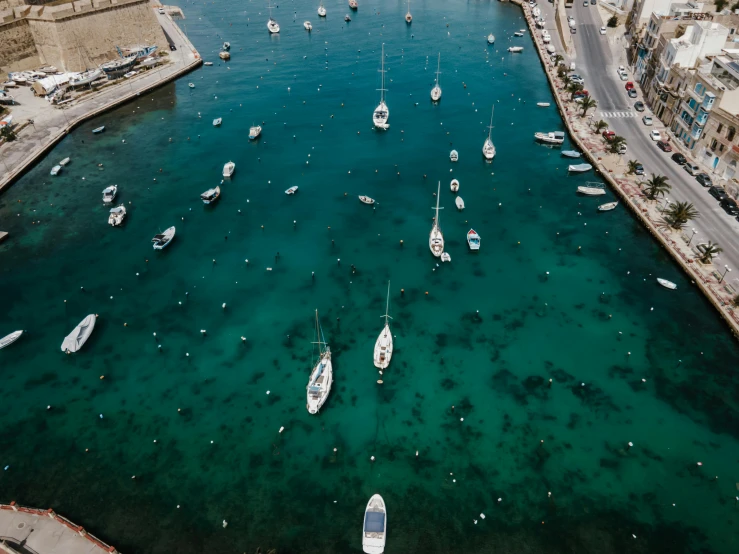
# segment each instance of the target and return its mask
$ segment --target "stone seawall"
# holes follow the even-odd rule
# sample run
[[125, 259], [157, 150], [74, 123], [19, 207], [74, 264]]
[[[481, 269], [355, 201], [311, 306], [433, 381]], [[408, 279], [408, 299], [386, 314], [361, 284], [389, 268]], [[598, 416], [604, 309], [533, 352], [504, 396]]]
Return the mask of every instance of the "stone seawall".
[[0, 21], [0, 73], [6, 73], [11, 67], [15, 69], [27, 69], [39, 66], [40, 61], [34, 39], [29, 26], [28, 21], [24, 19], [18, 20], [13, 19], [10, 22], [4, 23]]

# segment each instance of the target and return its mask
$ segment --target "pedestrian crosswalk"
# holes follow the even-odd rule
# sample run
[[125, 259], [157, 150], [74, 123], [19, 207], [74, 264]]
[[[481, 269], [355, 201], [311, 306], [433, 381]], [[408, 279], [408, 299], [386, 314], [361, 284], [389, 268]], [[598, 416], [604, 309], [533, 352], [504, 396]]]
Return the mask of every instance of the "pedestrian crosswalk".
[[631, 111], [615, 111], [611, 112], [600, 112], [600, 118], [624, 118], [637, 117], [638, 113]]

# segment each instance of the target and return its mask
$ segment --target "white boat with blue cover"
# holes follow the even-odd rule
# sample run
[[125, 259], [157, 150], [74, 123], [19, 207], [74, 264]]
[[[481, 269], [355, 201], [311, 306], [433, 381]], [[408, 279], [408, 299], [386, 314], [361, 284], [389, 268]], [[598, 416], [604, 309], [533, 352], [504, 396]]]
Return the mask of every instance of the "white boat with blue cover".
[[562, 156], [570, 158], [581, 158], [582, 154], [580, 152], [572, 150], [565, 150], [561, 152]]
[[383, 499], [379, 494], [375, 494], [370, 499], [366, 507], [363, 526], [363, 533], [362, 542], [363, 552], [367, 554], [382, 554], [386, 543], [387, 529], [387, 513], [385, 504]]
[[332, 370], [331, 353], [330, 349], [326, 343], [323, 335], [318, 316], [318, 310], [315, 311], [316, 333], [316, 341], [313, 342], [318, 348], [318, 360], [311, 373], [307, 389], [307, 409], [310, 414], [317, 414], [326, 401], [331, 390], [333, 378]]

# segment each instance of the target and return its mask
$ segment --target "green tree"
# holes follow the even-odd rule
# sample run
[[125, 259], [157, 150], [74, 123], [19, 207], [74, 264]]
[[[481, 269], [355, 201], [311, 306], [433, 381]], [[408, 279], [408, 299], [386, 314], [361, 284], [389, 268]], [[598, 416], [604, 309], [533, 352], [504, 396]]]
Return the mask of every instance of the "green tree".
[[733, 306], [735, 307], [739, 307], [739, 293], [738, 296], [737, 294], [733, 300]]
[[628, 163], [628, 174], [633, 174], [636, 172], [637, 166], [640, 163], [636, 160], [629, 160]]
[[607, 122], [603, 120], [599, 120], [594, 124], [595, 132], [598, 133], [608, 128], [608, 124]]
[[576, 93], [583, 90], [584, 89], [583, 85], [578, 83], [572, 82], [570, 82], [566, 89], [571, 95], [570, 101], [573, 101]]
[[614, 154], [619, 154], [619, 150], [622, 145], [626, 144], [626, 140], [624, 137], [616, 135], [610, 141], [610, 147], [609, 151]]
[[618, 25], [618, 19], [616, 15], [612, 15], [609, 19], [607, 23], [607, 26], [611, 28], [616, 28]]
[[647, 198], [654, 201], [659, 196], [663, 196], [671, 190], [671, 185], [667, 182], [668, 178], [664, 176], [652, 174], [651, 178], [643, 184], [645, 185], [644, 193]]
[[686, 201], [680, 202], [670, 203], [669, 207], [664, 211], [663, 216], [666, 223], [673, 229], [681, 229], [691, 220], [699, 217], [699, 213], [692, 203]]
[[710, 241], [702, 249], [702, 254], [700, 258], [700, 262], [706, 264], [710, 263], [714, 257], [723, 251], [723, 249]]
[[571, 78], [568, 73], [565, 72], [562, 76], [561, 79], [565, 88], [567, 88], [572, 82]]
[[728, 4], [728, 0], [714, 0], [715, 9], [716, 13], [720, 13]]
[[598, 102], [589, 96], [585, 96], [582, 100], [581, 105], [582, 112], [581, 117], [585, 118], [587, 111], [591, 108], [595, 108]]
[[4, 139], [5, 142], [11, 142], [16, 140], [16, 133], [10, 128], [8, 126], [4, 126], [0, 131], [0, 138]]
[[555, 66], [559, 66], [560, 62], [561, 62], [565, 59], [564, 58], [561, 54], [555, 54], [551, 59]]

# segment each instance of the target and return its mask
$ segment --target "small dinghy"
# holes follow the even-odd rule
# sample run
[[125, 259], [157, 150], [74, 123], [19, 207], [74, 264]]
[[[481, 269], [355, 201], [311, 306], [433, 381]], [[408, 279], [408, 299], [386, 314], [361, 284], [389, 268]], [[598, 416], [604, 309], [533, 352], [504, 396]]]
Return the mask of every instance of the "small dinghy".
[[119, 206], [111, 209], [109, 215], [108, 223], [112, 226], [120, 226], [122, 223], [126, 215], [126, 207], [122, 204]]
[[222, 123], [222, 118], [217, 118], [213, 120], [213, 126], [220, 126]]
[[18, 340], [24, 331], [18, 330], [0, 339], [0, 350], [8, 346]]
[[112, 203], [117, 195], [117, 185], [111, 185], [103, 190], [103, 203]]
[[310, 31], [312, 30], [312, 25], [309, 21], [305, 21], [303, 25], [305, 30]]
[[459, 195], [455, 200], [456, 207], [461, 211], [462, 210], [465, 208], [465, 205], [463, 200]]
[[224, 42], [222, 46], [222, 50], [225, 51], [231, 50], [230, 49], [231, 46], [229, 42]]
[[235, 163], [231, 161], [230, 161], [225, 164], [224, 165], [222, 174], [224, 178], [230, 178], [233, 174], [235, 170]]
[[451, 258], [450, 254], [446, 252], [442, 252], [440, 259], [443, 262], [451, 262]]
[[351, 21], [351, 18], [349, 14], [346, 14], [344, 19], [346, 23]]
[[453, 162], [457, 162], [459, 157], [459, 155], [457, 151], [456, 150], [452, 150], [450, 153], [450, 160]]
[[208, 190], [201, 194], [200, 196], [204, 204], [208, 205], [217, 201], [220, 197], [221, 191], [219, 186]]
[[375, 200], [367, 196], [361, 196], [360, 194], [359, 199], [360, 201], [365, 204], [371, 205], [375, 204]]
[[598, 211], [604, 212], [605, 211], [610, 211], [614, 209], [618, 206], [619, 202], [617, 201], [613, 201], [615, 202], [606, 203], [599, 206], [598, 207]]
[[493, 45], [495, 41], [495, 37], [491, 32], [487, 37], [487, 42], [489, 45]]
[[220, 58], [225, 61], [231, 60], [230, 59], [231, 56], [229, 52], [225, 51], [221, 51], [219, 54], [219, 58]]
[[476, 251], [480, 249], [480, 237], [474, 229], [470, 229], [467, 234], [467, 242], [469, 247], [471, 251]]
[[453, 179], [450, 183], [450, 188], [452, 192], [457, 192], [459, 189], [460, 184], [458, 180], [457, 179]]
[[537, 141], [549, 144], [561, 145], [564, 141], [565, 136], [564, 132], [560, 131], [553, 132], [537, 132], [533, 135]]
[[666, 288], [671, 290], [675, 290], [678, 286], [674, 283], [665, 279], [659, 278], [657, 278], [657, 282], [662, 286]]
[[287, 195], [293, 195], [298, 190], [298, 186], [293, 186], [289, 188], [285, 191], [286, 196]]
[[155, 235], [156, 236], [152, 239], [153, 247], [154, 249], [161, 250], [165, 248], [173, 239], [175, 235], [175, 227], [173, 226], [164, 231], [163, 233]]
[[101, 126], [92, 130], [93, 135], [94, 134], [98, 134], [101, 133], [105, 130], [105, 126]]
[[537, 105], [539, 107], [549, 107], [550, 105], [550, 103], [548, 102], [538, 102]]
[[96, 314], [90, 314], [82, 320], [69, 335], [66, 336], [61, 346], [61, 350], [67, 354], [76, 352], [81, 349], [81, 348], [89, 338], [95, 326], [96, 318]]
[[62, 168], [62, 166], [60, 165], [56, 165], [51, 169], [50, 174], [50, 175], [54, 176], [58, 175]]
[[196, 88], [195, 87], [194, 83], [188, 83], [188, 87], [192, 89]]
[[585, 163], [581, 164], [577, 164], [569, 165], [568, 167], [568, 171], [574, 173], [579, 173], [586, 172], [592, 169], [592, 165]]
[[606, 194], [605, 186], [601, 184], [589, 184], [585, 186], [577, 186], [577, 192], [585, 195], [592, 196], [598, 196]]
[[565, 150], [561, 152], [562, 156], [570, 158], [581, 158], [582, 154], [579, 152], [572, 150]]
[[212, 66], [213, 64], [213, 62], [204, 62], [203, 66]]
[[523, 47], [519, 46], [513, 46], [515, 47], [510, 47], [508, 48], [508, 52], [515, 53], [519, 53], [523, 51]]
[[514, 31], [514, 36], [517, 37], [522, 37], [524, 36], [524, 32], [522, 31], [516, 31], [515, 33]]
[[253, 140], [257, 138], [261, 135], [262, 130], [262, 126], [251, 126], [249, 132], [249, 140]]
[[71, 160], [69, 159], [71, 158], [67, 157], [65, 158], [59, 162], [59, 165], [63, 167], [64, 167], [69, 164]]

